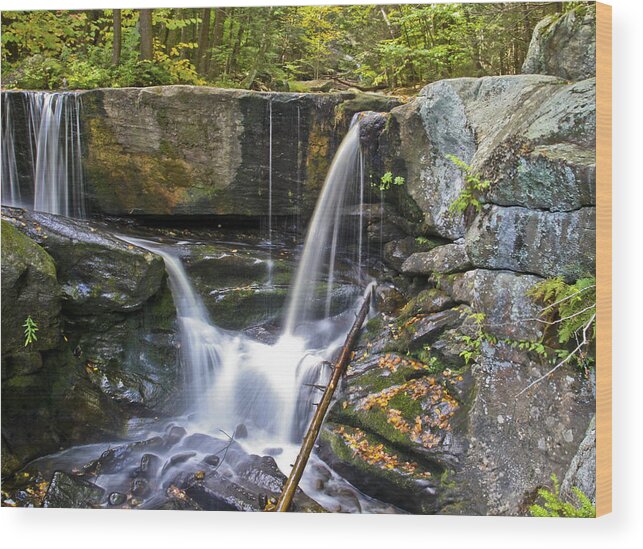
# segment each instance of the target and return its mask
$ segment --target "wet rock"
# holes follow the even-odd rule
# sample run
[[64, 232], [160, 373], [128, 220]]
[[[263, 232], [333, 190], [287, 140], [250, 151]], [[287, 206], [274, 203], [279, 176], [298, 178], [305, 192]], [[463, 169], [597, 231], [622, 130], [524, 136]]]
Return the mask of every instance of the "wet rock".
[[547, 277], [564, 276], [569, 282], [594, 271], [595, 260], [596, 212], [595, 208], [585, 208], [572, 212], [544, 212], [515, 207], [486, 206], [467, 233], [466, 240], [467, 253], [476, 267], [490, 269], [505, 269]]
[[[24, 355], [26, 350], [31, 352], [51, 349], [57, 347], [61, 338], [60, 330], [61, 292], [56, 276], [56, 266], [52, 257], [39, 245], [8, 222], [2, 219], [2, 355]], [[23, 324], [28, 316], [32, 316], [38, 327], [37, 339], [26, 349]], [[3, 379], [14, 373], [20, 373], [20, 368], [13, 368], [14, 372], [5, 372], [3, 359]]]
[[[391, 97], [349, 92], [330, 94], [257, 93], [245, 90], [228, 90], [196, 86], [159, 86], [161, 87], [93, 90], [83, 93], [83, 109], [87, 140], [86, 181], [93, 211], [113, 215], [156, 215], [210, 216], [215, 215], [264, 216], [268, 210], [267, 168], [271, 160], [273, 187], [273, 210], [276, 215], [310, 214], [333, 156], [355, 110], [370, 107], [387, 110], [400, 103]], [[306, 181], [302, 198], [297, 195], [301, 181]], [[269, 144], [272, 144], [273, 158], [269, 158]]]
[[414, 317], [404, 323], [400, 333], [400, 340], [409, 347], [414, 346], [419, 346], [430, 343], [436, 339], [438, 335], [448, 328], [452, 328], [461, 324], [465, 310], [461, 308], [454, 308], [427, 315], [422, 315]]
[[171, 426], [168, 430], [165, 437], [166, 445], [169, 447], [175, 445], [183, 439], [187, 433], [186, 429], [180, 426]]
[[398, 312], [405, 304], [405, 299], [401, 292], [397, 288], [390, 284], [384, 283], [377, 286], [375, 290], [375, 299], [377, 310], [382, 312], [388, 315], [392, 315]]
[[132, 480], [130, 492], [135, 497], [144, 499], [150, 492], [151, 488], [148, 481], [143, 478], [137, 478]]
[[91, 222], [38, 212], [4, 208], [3, 217], [43, 247], [55, 261], [58, 279], [63, 291], [65, 310], [80, 313], [84, 311], [126, 312], [140, 309], [144, 303], [160, 290], [165, 274], [162, 258], [145, 250], [129, 245]]
[[407, 235], [404, 230], [399, 227], [395, 224], [385, 220], [383, 221], [376, 221], [368, 225], [367, 230], [367, 235], [369, 242], [376, 244], [384, 244], [394, 240], [399, 240], [404, 239]]
[[208, 455], [204, 457], [203, 462], [213, 467], [217, 467], [219, 464], [221, 460], [219, 456], [217, 455], [211, 454], [213, 455]]
[[434, 273], [447, 274], [464, 271], [470, 268], [471, 266], [464, 244], [447, 244], [449, 245], [439, 246], [428, 252], [419, 252], [413, 254], [405, 260], [401, 267], [401, 271], [406, 274], [413, 275], [420, 275], [429, 276]]
[[388, 266], [396, 270], [401, 270], [402, 265], [408, 257], [417, 252], [428, 251], [440, 245], [440, 240], [426, 239], [419, 240], [413, 237], [407, 237], [400, 240], [391, 241], [386, 243], [383, 248], [383, 260]]
[[[54, 346], [46, 316], [51, 307], [39, 304], [41, 318], [37, 318], [39, 345], [47, 347], [47, 353], [39, 357], [29, 349], [29, 355], [14, 358], [3, 353], [3, 378], [14, 372], [21, 374], [3, 384], [3, 412], [8, 419], [10, 397], [4, 398], [6, 389], [18, 398], [23, 390], [26, 394], [10, 407], [19, 413], [15, 421], [6, 422], [4, 433], [17, 453], [25, 459], [67, 444], [94, 442], [122, 437], [132, 415], [159, 415], [169, 406], [178, 388], [178, 353], [174, 339], [175, 308], [166, 282], [163, 262], [159, 257], [119, 240], [97, 223], [13, 208], [2, 208], [3, 222], [8, 223], [2, 245], [6, 248], [17, 228], [22, 239], [32, 239], [40, 250], [52, 260], [52, 278], [58, 287], [50, 287], [44, 279], [39, 283], [39, 292], [58, 302], [60, 321], [65, 323], [65, 339], [58, 337]], [[11, 264], [19, 268], [20, 260], [3, 263], [4, 270]], [[26, 270], [22, 276], [27, 282], [32, 275]], [[8, 293], [2, 301], [8, 305], [12, 302]], [[16, 437], [6, 425], [16, 425]]]
[[103, 489], [88, 481], [79, 477], [70, 475], [61, 471], [56, 471], [53, 476], [43, 502], [43, 507], [50, 508], [90, 508], [99, 506], [102, 500], [104, 493]]
[[596, 39], [596, 17], [594, 5], [582, 5], [562, 15], [558, 14], [548, 16], [538, 23], [534, 31], [522, 69], [522, 73], [529, 73], [552, 74], [568, 80], [581, 80], [595, 75]]
[[195, 451], [189, 451], [173, 455], [164, 465], [162, 469], [161, 474], [165, 474], [169, 469], [178, 465], [186, 462], [192, 458], [197, 455]]
[[325, 461], [339, 474], [348, 479], [355, 486], [369, 496], [389, 502], [411, 513], [424, 514], [434, 514], [440, 510], [436, 490], [438, 483], [431, 472], [402, 453], [386, 444], [382, 440], [359, 429], [327, 423], [321, 431], [319, 455]]
[[121, 445], [107, 450], [97, 459], [92, 461], [83, 468], [86, 473], [105, 474], [114, 473], [138, 466], [141, 462], [141, 453], [151, 450], [163, 448], [164, 440], [160, 437], [153, 437], [144, 441]]
[[[412, 301], [409, 305], [408, 309], [415, 313], [420, 313], [431, 314], [453, 307], [455, 304], [454, 300], [447, 293], [435, 288], [430, 288], [419, 293]], [[405, 312], [408, 310], [405, 306]]]
[[243, 424], [239, 424], [235, 429], [233, 436], [234, 439], [242, 439], [247, 438], [248, 434], [248, 430], [246, 426]]
[[277, 456], [282, 454], [283, 452], [283, 448], [277, 447], [268, 447], [270, 448], [265, 448], [262, 453], [268, 456]]
[[135, 471], [135, 475], [150, 480], [155, 477], [157, 473], [161, 466], [161, 458], [154, 454], [145, 453], [141, 458], [140, 464], [139, 468]]
[[[228, 478], [224, 475], [217, 472], [212, 472], [200, 480], [193, 478], [188, 483], [187, 478], [182, 479], [178, 478], [172, 483], [180, 488], [203, 509], [212, 510], [263, 511], [262, 502], [268, 499], [277, 499], [287, 478], [278, 469], [273, 458], [269, 457], [250, 456], [246, 455], [231, 459], [231, 465], [236, 474], [232, 478]], [[297, 512], [324, 512], [322, 508], [298, 489], [294, 498], [291, 510]]]
[[110, 506], [120, 506], [124, 504], [127, 500], [127, 496], [125, 494], [118, 492], [113, 492], [109, 495], [108, 500], [108, 502]]

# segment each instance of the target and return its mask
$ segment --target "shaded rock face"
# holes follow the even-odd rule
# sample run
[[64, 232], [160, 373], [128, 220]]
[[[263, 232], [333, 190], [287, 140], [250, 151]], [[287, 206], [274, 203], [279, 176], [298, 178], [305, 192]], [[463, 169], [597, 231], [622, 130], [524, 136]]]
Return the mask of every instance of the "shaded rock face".
[[482, 359], [471, 369], [477, 390], [470, 405], [469, 422], [466, 437], [470, 444], [464, 466], [453, 476], [456, 483], [469, 487], [481, 497], [479, 503], [486, 514], [525, 514], [533, 496], [530, 492], [533, 488], [547, 484], [552, 473], [561, 478], [575, 454], [595, 409], [591, 385], [577, 369], [563, 368], [525, 394], [516, 398], [528, 383], [540, 377], [551, 368], [550, 364], [534, 361], [526, 354], [501, 345], [484, 349]]
[[568, 80], [580, 80], [594, 76], [596, 72], [596, 19], [595, 6], [590, 4], [578, 7], [561, 16], [549, 16], [542, 20], [535, 28], [526, 58], [522, 68], [522, 73], [552, 74]]
[[331, 161], [354, 113], [364, 109], [389, 110], [400, 102], [380, 95], [350, 93], [322, 94], [266, 93], [186, 86], [94, 90], [83, 94], [84, 135], [86, 140], [86, 183], [92, 212], [117, 215], [190, 216], [206, 215], [264, 216], [268, 214], [269, 186], [272, 182], [272, 211], [275, 216], [302, 215], [306, 218], [312, 210]]
[[[175, 310], [161, 258], [123, 242], [93, 223], [11, 208], [3, 208], [3, 286], [2, 290], [3, 310], [2, 342], [3, 410], [3, 444], [19, 463], [42, 453], [77, 442], [85, 442], [123, 436], [129, 419], [134, 416], [155, 416], [167, 412], [179, 389], [178, 353], [175, 343]], [[38, 340], [26, 348], [15, 325], [21, 325], [30, 313], [38, 326]]]

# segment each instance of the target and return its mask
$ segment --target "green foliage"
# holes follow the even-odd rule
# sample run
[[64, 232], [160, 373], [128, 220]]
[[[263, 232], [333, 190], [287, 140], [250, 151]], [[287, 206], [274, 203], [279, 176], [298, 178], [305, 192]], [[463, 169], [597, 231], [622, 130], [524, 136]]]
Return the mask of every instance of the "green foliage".
[[495, 344], [500, 342], [513, 348], [536, 354], [545, 359], [549, 358], [550, 354], [542, 341], [517, 340], [508, 338], [499, 339], [485, 331], [486, 314], [482, 313], [469, 313], [466, 316], [462, 331], [463, 333], [458, 334], [457, 339], [464, 347], [460, 354], [464, 359], [466, 364], [476, 361], [479, 357], [484, 343]]
[[407, 355], [412, 357], [416, 359], [425, 365], [426, 369], [429, 373], [437, 373], [442, 370], [441, 365], [436, 357], [431, 354], [431, 347], [428, 345], [424, 345], [422, 348], [414, 352], [408, 352]]
[[390, 189], [392, 185], [395, 186], [400, 186], [404, 185], [405, 181], [404, 177], [398, 176], [393, 176], [392, 172], [388, 171], [382, 176], [379, 184], [373, 184], [378, 187], [380, 191], [386, 191]]
[[[138, 29], [139, 9], [122, 9], [122, 60], [115, 68], [111, 63], [114, 35], [113, 10], [74, 10], [6, 11], [2, 13], [2, 56], [4, 85], [48, 88], [61, 87], [64, 77], [70, 87], [120, 86], [165, 83], [202, 83], [267, 90], [297, 89], [289, 83], [296, 81], [337, 77], [363, 87], [411, 88], [443, 78], [520, 73], [533, 28], [544, 16], [557, 12], [556, 3], [534, 3], [316, 6], [231, 7], [223, 8], [157, 8], [152, 11], [154, 51], [153, 68], [138, 65], [140, 38]], [[199, 39], [206, 14], [209, 18], [208, 41], [202, 44]], [[589, 4], [574, 1], [574, 8], [592, 9]], [[62, 66], [58, 69], [41, 59], [55, 60]], [[140, 69], [146, 73], [140, 76], [134, 73]]]
[[[567, 284], [562, 277], [558, 277], [545, 280], [535, 285], [528, 294], [535, 300], [544, 304], [541, 317], [544, 322], [555, 327], [558, 342], [563, 345], [574, 342], [578, 350], [571, 359], [580, 367], [587, 368], [594, 360], [586, 350], [596, 337], [596, 280], [593, 275], [579, 279], [574, 284]], [[571, 352], [567, 349], [563, 348], [555, 351], [559, 360], [567, 360]], [[583, 348], [578, 348], [584, 342]]]
[[25, 329], [24, 331], [25, 341], [24, 346], [26, 347], [34, 343], [37, 339], [36, 332], [38, 331], [38, 327], [36, 323], [32, 318], [30, 314], [26, 319], [23, 325]]
[[454, 155], [447, 155], [448, 159], [461, 169], [464, 174], [465, 184], [464, 188], [456, 199], [449, 207], [449, 212], [462, 214], [471, 206], [479, 213], [481, 205], [480, 199], [484, 192], [490, 188], [490, 181], [481, 179], [479, 175], [475, 173], [469, 165]]
[[576, 487], [572, 488], [576, 500], [576, 504], [564, 501], [560, 498], [560, 488], [557, 476], [552, 474], [553, 490], [542, 489], [538, 490], [538, 494], [542, 500], [542, 504], [534, 504], [529, 507], [530, 514], [535, 517], [553, 517], [576, 518], [592, 518], [596, 516], [596, 512], [595, 507], [586, 495], [584, 494]]
[[485, 313], [477, 312], [466, 314], [464, 325], [464, 330], [469, 333], [462, 333], [457, 336], [457, 340], [464, 345], [464, 349], [460, 352], [460, 356], [464, 358], [466, 366], [478, 359], [484, 342], [496, 343], [496, 338], [492, 336], [484, 331], [484, 324], [486, 317]]

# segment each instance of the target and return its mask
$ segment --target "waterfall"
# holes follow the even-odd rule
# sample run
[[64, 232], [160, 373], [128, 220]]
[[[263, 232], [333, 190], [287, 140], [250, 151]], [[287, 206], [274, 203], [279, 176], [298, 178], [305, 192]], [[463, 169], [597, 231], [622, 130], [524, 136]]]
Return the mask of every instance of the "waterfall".
[[272, 97], [268, 101], [269, 109], [269, 132], [268, 171], [268, 235], [269, 257], [267, 265], [268, 265], [268, 285], [272, 287], [273, 281], [273, 268], [272, 247], [273, 243], [272, 239], [273, 233], [272, 229], [273, 215], [273, 183], [272, 179], [273, 173], [273, 108]]
[[[75, 217], [85, 217], [81, 135], [81, 96], [72, 92], [12, 92], [3, 96], [4, 121], [2, 146], [3, 174], [2, 189], [3, 203], [25, 205], [20, 199], [21, 194], [33, 195], [33, 210]], [[17, 135], [16, 119], [13, 115], [10, 96], [18, 94], [25, 98], [26, 107], [25, 126], [22, 130], [27, 139], [23, 144], [28, 150], [30, 160], [32, 189], [27, 193], [21, 193], [18, 183], [16, 147]]]
[[4, 93], [2, 104], [3, 115], [2, 136], [2, 203], [12, 206], [19, 206], [21, 202], [21, 197], [15, 149], [15, 130], [11, 102], [8, 95]]
[[[335, 276], [335, 267], [339, 240], [343, 233], [348, 233], [345, 238], [350, 241], [352, 237], [350, 223], [355, 221], [345, 214], [350, 201], [354, 194], [356, 179], [362, 179], [360, 167], [361, 159], [359, 132], [359, 124], [354, 121], [336, 153], [326, 178], [312, 217], [290, 295], [286, 312], [284, 330], [285, 334], [292, 334], [304, 323], [313, 319], [312, 304], [315, 300], [321, 284], [326, 277], [326, 316], [330, 315], [330, 304]], [[361, 236], [358, 236], [358, 257], [361, 256]], [[363, 199], [363, 182], [359, 188], [360, 195]], [[328, 269], [326, 276], [322, 271], [325, 264]], [[361, 225], [357, 234], [361, 235]], [[361, 212], [363, 208], [360, 202], [359, 207]]]
[[[342, 143], [330, 168], [309, 229], [294, 284], [286, 324], [279, 339], [271, 345], [254, 340], [242, 333], [231, 332], [216, 327], [216, 319], [211, 319], [201, 298], [195, 291], [176, 251], [171, 246], [129, 237], [119, 237], [132, 244], [147, 249], [161, 256], [165, 262], [179, 322], [182, 364], [184, 369], [188, 413], [195, 415], [199, 426], [210, 430], [219, 429], [231, 432], [242, 422], [271, 441], [293, 442], [301, 438], [313, 411], [313, 403], [319, 396], [313, 387], [325, 384], [330, 372], [327, 365], [344, 340], [362, 299], [358, 299], [344, 313], [330, 319], [328, 311], [325, 318], [314, 321], [308, 308], [312, 306], [316, 285], [325, 277], [332, 289], [336, 258], [343, 243], [341, 236], [345, 232], [343, 212], [350, 202], [363, 195], [363, 186], [353, 184], [360, 179], [359, 127], [354, 125]], [[302, 319], [315, 323], [302, 333], [295, 328]], [[328, 274], [321, 273], [323, 259], [327, 260]], [[348, 239], [355, 240], [356, 230]]]

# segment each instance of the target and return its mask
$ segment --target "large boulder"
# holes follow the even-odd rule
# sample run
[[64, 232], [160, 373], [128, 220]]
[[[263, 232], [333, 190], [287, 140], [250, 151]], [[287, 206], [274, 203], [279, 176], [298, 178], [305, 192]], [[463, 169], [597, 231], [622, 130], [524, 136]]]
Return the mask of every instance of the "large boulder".
[[476, 390], [469, 410], [466, 437], [469, 444], [466, 457], [461, 468], [456, 470], [453, 481], [477, 494], [476, 508], [484, 514], [499, 515], [525, 515], [538, 487], [549, 485], [552, 473], [562, 478], [574, 456], [595, 411], [592, 383], [586, 379], [582, 372], [572, 366], [564, 366], [523, 393], [529, 384], [539, 379], [551, 369], [551, 364], [532, 360], [522, 352], [501, 344], [484, 348], [481, 358], [472, 370]]
[[522, 73], [529, 73], [552, 74], [568, 80], [580, 80], [594, 76], [596, 71], [596, 18], [595, 7], [592, 3], [579, 6], [563, 15], [551, 15], [540, 21], [534, 30], [527, 55], [522, 68]]
[[562, 276], [571, 281], [594, 272], [596, 252], [595, 247], [596, 230], [595, 221], [596, 210], [592, 207], [584, 208], [570, 212], [549, 212], [518, 207], [501, 207], [493, 205], [485, 207], [473, 223], [466, 236], [466, 249], [474, 267], [489, 269], [504, 269], [547, 277]]
[[438, 235], [453, 241], [465, 235], [470, 216], [463, 216], [451, 210], [451, 206], [465, 188], [465, 174], [449, 157], [454, 156], [471, 166], [471, 172], [490, 182], [490, 187], [481, 197], [481, 201], [504, 206], [521, 206], [531, 209], [558, 211], [572, 211], [595, 204], [595, 78], [571, 84], [549, 75], [517, 75], [479, 78], [461, 78], [437, 82], [426, 86], [415, 100], [390, 111], [390, 122], [378, 139], [378, 151], [389, 156], [388, 164], [401, 163], [400, 172], [406, 176], [406, 184], [398, 190], [398, 194], [406, 194], [422, 211], [425, 233]]
[[87, 144], [86, 183], [92, 211], [118, 215], [190, 216], [207, 215], [266, 216], [269, 210], [268, 199], [272, 195], [272, 213], [279, 216], [311, 213], [333, 156], [355, 112], [366, 109], [387, 110], [399, 104], [399, 100], [387, 96], [349, 92], [325, 94], [269, 93], [188, 86], [163, 86], [159, 87], [93, 90], [83, 93], [84, 138]]
[[[46, 452], [74, 443], [96, 441], [124, 436], [132, 416], [156, 416], [175, 410], [180, 376], [175, 332], [176, 313], [161, 258], [116, 238], [95, 223], [11, 208], [3, 208], [3, 306], [14, 306], [11, 314], [3, 314], [2, 398], [3, 428], [3, 447], [20, 463]], [[38, 325], [38, 340], [25, 348], [23, 335], [8, 324], [23, 324], [22, 312], [18, 321], [9, 322], [18, 310], [31, 315]]]
[[452, 273], [465, 271], [471, 267], [464, 243], [454, 243], [436, 247], [428, 252], [418, 252], [413, 254], [405, 260], [401, 267], [401, 271], [406, 274], [415, 275], [422, 275], [429, 276], [434, 273], [448, 274]]

